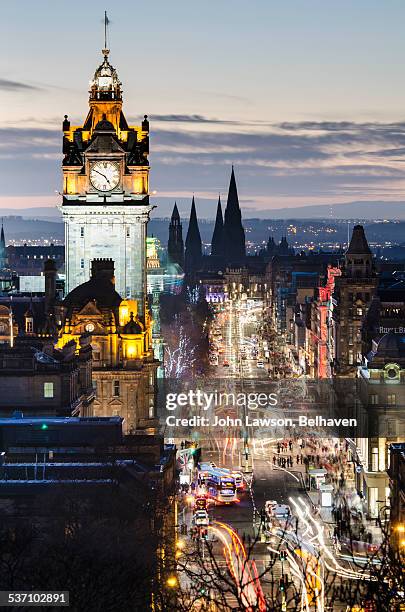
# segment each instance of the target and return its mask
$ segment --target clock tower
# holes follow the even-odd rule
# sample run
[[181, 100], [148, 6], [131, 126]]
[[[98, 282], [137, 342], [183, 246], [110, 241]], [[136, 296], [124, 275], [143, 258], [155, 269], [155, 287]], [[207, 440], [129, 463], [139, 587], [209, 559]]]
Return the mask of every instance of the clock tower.
[[145, 321], [146, 297], [146, 231], [151, 207], [149, 203], [149, 124], [146, 114], [140, 126], [129, 126], [122, 111], [122, 88], [116, 71], [109, 61], [109, 50], [104, 48], [102, 62], [96, 71], [90, 85], [89, 110], [83, 126], [71, 126], [66, 115], [63, 124], [63, 201], [61, 207], [65, 230], [66, 294], [89, 279], [91, 274], [91, 261], [102, 258], [113, 259], [115, 272], [115, 288], [123, 299], [137, 300], [139, 319]]

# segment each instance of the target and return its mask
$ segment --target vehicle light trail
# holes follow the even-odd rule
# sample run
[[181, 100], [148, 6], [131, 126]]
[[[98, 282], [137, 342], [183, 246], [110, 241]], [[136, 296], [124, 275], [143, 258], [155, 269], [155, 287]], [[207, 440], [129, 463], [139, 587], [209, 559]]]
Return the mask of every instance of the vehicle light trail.
[[258, 608], [261, 612], [265, 612], [267, 608], [263, 592], [261, 587], [255, 562], [248, 559], [245, 547], [238, 533], [223, 522], [215, 521], [209, 527], [218, 537], [224, 545], [223, 551], [230, 573], [234, 580], [240, 597], [247, 610], [252, 610]]

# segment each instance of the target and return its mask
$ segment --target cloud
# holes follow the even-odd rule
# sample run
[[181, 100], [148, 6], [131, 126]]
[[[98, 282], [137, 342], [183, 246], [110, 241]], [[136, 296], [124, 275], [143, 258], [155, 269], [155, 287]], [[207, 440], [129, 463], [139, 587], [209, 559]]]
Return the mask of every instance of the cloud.
[[234, 125], [240, 124], [236, 121], [222, 119], [212, 118], [206, 117], [202, 115], [194, 114], [189, 115], [187, 114], [160, 114], [155, 115], [150, 116], [151, 121], [164, 122], [186, 123], [209, 124]]
[[39, 87], [20, 82], [4, 79], [0, 78], [0, 90], [7, 91], [25, 91], [30, 90], [35, 91], [39, 91], [42, 89]]
[[[264, 200], [274, 202], [279, 199], [277, 207], [282, 207], [284, 200], [292, 206], [294, 199], [310, 204], [323, 198], [361, 198], [402, 199], [405, 191], [405, 122], [354, 122], [312, 121], [280, 123], [231, 121], [226, 118], [212, 119], [207, 116], [183, 115], [157, 115], [152, 118], [151, 145], [151, 188], [164, 193], [212, 193], [213, 202], [219, 191], [226, 194], [231, 164], [235, 164], [241, 201], [256, 203], [260, 209]], [[61, 186], [60, 171], [62, 139], [59, 129], [46, 129], [44, 125], [0, 128], [0, 152], [3, 193], [22, 195], [31, 191], [34, 182], [37, 193], [48, 193]], [[25, 164], [26, 171], [22, 182], [20, 171], [21, 165], [16, 160]]]

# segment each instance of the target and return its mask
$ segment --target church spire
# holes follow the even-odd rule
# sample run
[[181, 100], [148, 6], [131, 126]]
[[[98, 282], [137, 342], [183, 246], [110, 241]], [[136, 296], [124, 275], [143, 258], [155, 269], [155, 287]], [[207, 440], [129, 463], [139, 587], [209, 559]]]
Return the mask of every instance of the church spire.
[[241, 214], [235, 176], [233, 165], [232, 168], [230, 182], [228, 193], [227, 205], [225, 210], [224, 227], [224, 252], [226, 257], [229, 262], [239, 262], [244, 259], [246, 255], [245, 234], [241, 219]]
[[197, 216], [194, 196], [193, 196], [188, 229], [185, 244], [185, 269], [186, 273], [195, 272], [200, 268], [202, 255], [202, 243], [199, 229]]
[[222, 212], [221, 199], [219, 194], [217, 208], [216, 219], [212, 238], [211, 247], [211, 256], [224, 256], [223, 245], [223, 216]]
[[6, 246], [5, 239], [4, 229], [3, 218], [2, 221], [0, 236], [0, 270], [3, 269], [7, 268], [8, 262]]
[[175, 202], [171, 218], [171, 222], [174, 223], [180, 222], [180, 217], [177, 205], [177, 204], [176, 200]]
[[182, 232], [182, 226], [180, 217], [176, 202], [175, 202], [169, 226], [168, 254], [169, 262], [172, 263], [176, 263], [182, 268], [184, 268], [184, 246]]

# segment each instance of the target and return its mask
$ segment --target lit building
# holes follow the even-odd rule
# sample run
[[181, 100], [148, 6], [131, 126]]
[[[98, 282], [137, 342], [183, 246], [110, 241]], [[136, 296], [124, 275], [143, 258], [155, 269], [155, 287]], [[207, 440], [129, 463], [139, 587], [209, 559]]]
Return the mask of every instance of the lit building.
[[356, 452], [359, 469], [356, 475], [357, 481], [357, 489], [362, 492], [369, 514], [373, 517], [377, 516], [384, 506], [388, 504], [389, 492], [389, 484], [387, 470], [390, 464], [389, 448], [392, 443], [405, 442], [405, 422], [404, 418], [405, 396], [405, 334], [392, 331], [373, 341], [373, 349], [368, 355], [363, 365], [359, 370], [359, 385], [358, 412], [359, 432], [363, 437], [356, 439]]
[[306, 328], [306, 346], [307, 364], [306, 373], [313, 378], [331, 378], [331, 362], [333, 358], [330, 320], [332, 308], [332, 297], [334, 289], [336, 276], [340, 276], [341, 272], [339, 267], [328, 266], [327, 273], [326, 284], [318, 287], [315, 298], [308, 305], [310, 313], [310, 319], [309, 324]]
[[92, 261], [92, 271], [90, 280], [73, 289], [61, 304], [59, 315], [63, 323], [58, 342], [60, 348], [73, 339], [77, 344], [83, 332], [90, 334], [93, 353], [93, 380], [96, 396], [93, 406], [94, 416], [113, 416], [118, 415], [124, 418], [125, 432], [131, 432], [139, 429], [153, 431], [156, 426], [156, 408], [155, 404], [156, 382], [156, 371], [159, 363], [154, 357], [152, 347], [152, 326], [148, 311], [143, 322], [139, 316], [137, 300], [123, 300], [114, 287], [114, 262], [110, 259], [97, 259]]
[[68, 343], [60, 350], [54, 349], [52, 339], [40, 339], [36, 337], [33, 328], [33, 313], [28, 309], [25, 315], [25, 332], [17, 336], [13, 347], [8, 343], [0, 344], [0, 358], [2, 365], [0, 372], [0, 416], [11, 417], [16, 411], [28, 416], [88, 416], [92, 414], [92, 403], [94, 399], [91, 372], [91, 349], [89, 336], [79, 336], [77, 349], [75, 342]]
[[377, 290], [378, 280], [373, 256], [370, 249], [362, 226], [358, 225], [353, 228], [353, 233], [348, 249], [345, 254], [341, 277], [336, 278], [335, 290], [333, 297], [336, 304], [333, 313], [333, 319], [335, 343], [334, 368], [336, 375], [350, 377], [356, 376], [358, 366], [362, 361], [362, 341], [361, 332], [363, 321], [373, 296]]
[[71, 126], [66, 115], [63, 124], [63, 202], [61, 208], [65, 226], [66, 270], [66, 294], [90, 279], [91, 261], [98, 258], [111, 258], [114, 262], [117, 292], [124, 298], [138, 301], [138, 317], [145, 323], [146, 297], [146, 229], [151, 207], [149, 203], [149, 123], [146, 116], [141, 126], [129, 126], [122, 111], [122, 89], [117, 73], [109, 61], [109, 49], [104, 49], [102, 62], [96, 71], [90, 85], [89, 111], [83, 126]]
[[388, 472], [390, 484], [390, 518], [392, 527], [391, 532], [391, 543], [395, 549], [399, 549], [403, 552], [405, 549], [405, 443], [393, 444], [390, 447], [390, 466]]

